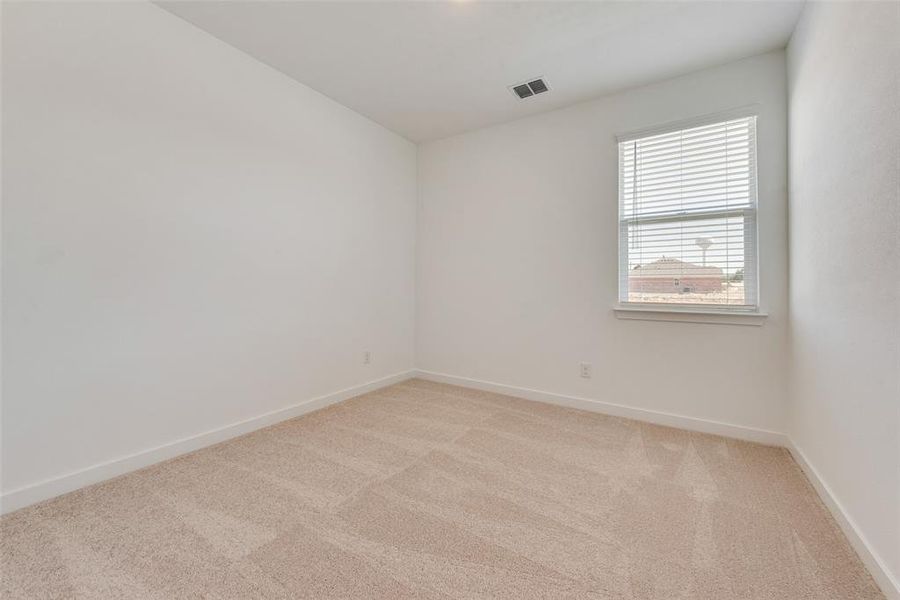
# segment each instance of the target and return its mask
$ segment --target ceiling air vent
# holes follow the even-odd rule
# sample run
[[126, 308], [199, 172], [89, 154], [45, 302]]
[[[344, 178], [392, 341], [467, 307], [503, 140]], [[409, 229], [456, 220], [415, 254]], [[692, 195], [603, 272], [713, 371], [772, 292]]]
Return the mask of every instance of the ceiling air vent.
[[515, 93], [518, 98], [523, 99], [549, 91], [549, 87], [541, 77], [527, 82], [511, 86], [510, 89]]

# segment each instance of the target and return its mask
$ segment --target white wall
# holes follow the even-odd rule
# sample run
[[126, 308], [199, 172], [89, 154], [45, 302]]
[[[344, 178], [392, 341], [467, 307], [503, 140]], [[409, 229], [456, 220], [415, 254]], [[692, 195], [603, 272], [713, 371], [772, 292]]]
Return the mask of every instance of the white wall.
[[900, 582], [900, 261], [900, 3], [810, 3], [789, 46], [790, 166], [790, 302], [792, 358], [789, 434], [883, 564]]
[[[417, 287], [417, 366], [424, 370], [779, 432], [784, 430], [786, 301], [786, 101], [784, 53], [774, 52], [571, 107], [420, 146]], [[762, 304], [770, 316], [763, 327], [618, 320], [612, 310], [617, 300], [617, 134], [751, 104], [759, 104], [759, 216]], [[579, 378], [580, 362], [593, 364], [593, 378]]]
[[[3, 3], [3, 321], [2, 488], [5, 492], [413, 368], [416, 153], [415, 146], [149, 3]], [[373, 364], [362, 365], [364, 349], [374, 352]]]

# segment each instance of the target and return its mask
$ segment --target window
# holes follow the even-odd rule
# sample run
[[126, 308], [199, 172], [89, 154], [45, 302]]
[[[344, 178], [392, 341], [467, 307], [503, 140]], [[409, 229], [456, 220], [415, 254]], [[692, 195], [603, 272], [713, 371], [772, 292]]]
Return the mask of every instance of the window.
[[650, 133], [624, 136], [619, 139], [619, 299], [621, 304], [659, 309], [668, 307], [752, 311], [757, 308], [757, 271], [756, 116], [741, 116], [732, 118], [713, 118]]

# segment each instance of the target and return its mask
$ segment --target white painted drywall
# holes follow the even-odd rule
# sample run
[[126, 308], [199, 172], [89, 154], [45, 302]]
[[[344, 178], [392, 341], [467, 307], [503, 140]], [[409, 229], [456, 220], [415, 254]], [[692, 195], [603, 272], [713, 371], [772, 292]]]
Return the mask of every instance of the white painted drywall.
[[[407, 141], [266, 66], [156, 6], [146, 3], [3, 3], [3, 317], [2, 490], [6, 492], [413, 368], [416, 147]], [[371, 365], [363, 365], [363, 351], [374, 352]]]
[[790, 166], [790, 301], [792, 359], [789, 434], [884, 565], [900, 582], [900, 3], [809, 3], [789, 46]]
[[[786, 85], [784, 53], [778, 51], [551, 112], [420, 146], [417, 276], [417, 367], [429, 371], [779, 432], [785, 427], [785, 343], [787, 310], [786, 203]], [[617, 300], [617, 134], [752, 104], [758, 104], [759, 216], [762, 305], [770, 316], [762, 327], [618, 320], [612, 310]], [[580, 362], [593, 364], [592, 379], [579, 378]]]

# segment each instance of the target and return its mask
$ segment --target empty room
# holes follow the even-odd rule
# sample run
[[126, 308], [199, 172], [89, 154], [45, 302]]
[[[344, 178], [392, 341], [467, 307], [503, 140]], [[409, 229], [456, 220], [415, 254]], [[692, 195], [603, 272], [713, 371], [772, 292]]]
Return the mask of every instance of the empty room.
[[319, 599], [900, 600], [900, 1], [580, 1], [2, 0], [2, 395], [0, 399], [0, 599]]

